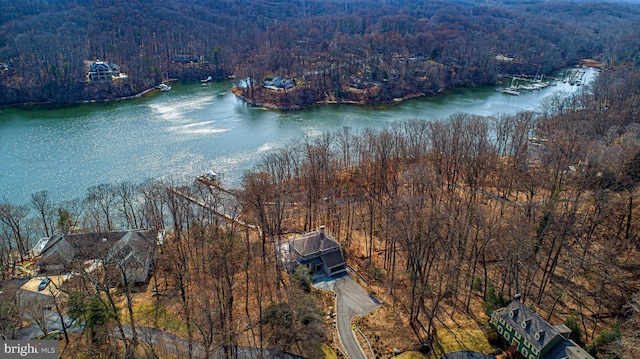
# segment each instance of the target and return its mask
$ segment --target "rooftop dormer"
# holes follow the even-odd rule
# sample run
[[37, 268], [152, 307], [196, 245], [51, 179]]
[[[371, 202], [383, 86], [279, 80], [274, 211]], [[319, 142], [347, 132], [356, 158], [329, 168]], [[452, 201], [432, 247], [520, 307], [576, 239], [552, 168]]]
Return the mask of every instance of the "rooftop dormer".
[[518, 315], [519, 311], [519, 309], [515, 308], [517, 309], [512, 309], [509, 313], [509, 317], [515, 320], [517, 320]]

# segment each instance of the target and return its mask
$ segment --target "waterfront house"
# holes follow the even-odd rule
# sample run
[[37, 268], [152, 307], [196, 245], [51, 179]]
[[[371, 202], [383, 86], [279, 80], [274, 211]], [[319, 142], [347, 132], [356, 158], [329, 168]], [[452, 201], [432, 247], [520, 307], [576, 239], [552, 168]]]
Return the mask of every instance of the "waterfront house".
[[101, 233], [61, 234], [50, 237], [42, 251], [37, 264], [42, 272], [74, 272], [90, 263], [90, 271], [100, 267], [113, 268], [124, 274], [128, 283], [141, 283], [146, 282], [152, 263], [153, 254], [155, 251], [156, 237], [153, 230], [132, 230]]
[[340, 244], [330, 235], [325, 232], [324, 226], [320, 226], [317, 231], [309, 232], [284, 244], [280, 249], [281, 258], [285, 263], [287, 269], [291, 271], [299, 265], [305, 266], [311, 274], [321, 272], [329, 276], [334, 276], [346, 272], [346, 265]]
[[123, 283], [142, 283], [146, 282], [151, 268], [156, 241], [152, 231], [128, 231], [121, 239], [117, 241], [109, 251], [105, 263], [105, 267], [115, 269]]
[[122, 78], [126, 78], [126, 75], [122, 74], [119, 66], [115, 64], [97, 60], [89, 63], [89, 70], [87, 74], [87, 79], [90, 81], [110, 81], [116, 79]]
[[264, 87], [272, 90], [283, 90], [281, 89], [287, 90], [293, 88], [295, 84], [293, 80], [282, 77], [276, 77], [272, 79], [263, 81], [263, 85]]
[[544, 320], [518, 299], [514, 299], [507, 307], [494, 311], [490, 320], [490, 325], [496, 329], [506, 342], [527, 359], [593, 359], [593, 357], [569, 338], [571, 331], [566, 325], [551, 325]]

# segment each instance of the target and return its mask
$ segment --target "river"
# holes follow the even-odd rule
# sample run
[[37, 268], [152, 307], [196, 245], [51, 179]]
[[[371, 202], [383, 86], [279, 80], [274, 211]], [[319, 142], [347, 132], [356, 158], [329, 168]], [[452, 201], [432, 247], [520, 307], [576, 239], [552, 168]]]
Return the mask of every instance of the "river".
[[[21, 108], [0, 109], [0, 200], [18, 204], [27, 203], [32, 193], [47, 189], [55, 202], [84, 196], [88, 187], [104, 183], [116, 183], [126, 180], [140, 182], [146, 179], [164, 177], [187, 181], [211, 168], [220, 173], [224, 186], [238, 186], [244, 172], [271, 150], [290, 144], [294, 139], [305, 135], [314, 136], [324, 131], [335, 132], [347, 125], [356, 131], [365, 128], [381, 129], [393, 122], [411, 119], [441, 119], [457, 112], [465, 112], [480, 115], [513, 114], [519, 112], [540, 110], [543, 99], [558, 91], [570, 93], [582, 88], [560, 82], [539, 91], [524, 92], [519, 96], [506, 95], [491, 88], [451, 90], [436, 97], [419, 98], [388, 106], [325, 105], [292, 112], [266, 110], [252, 107], [235, 98], [230, 90], [231, 82], [217, 83], [174, 83], [172, 91], [126, 101], [80, 105], [55, 109]], [[596, 72], [588, 68], [586, 78], [591, 80]]]

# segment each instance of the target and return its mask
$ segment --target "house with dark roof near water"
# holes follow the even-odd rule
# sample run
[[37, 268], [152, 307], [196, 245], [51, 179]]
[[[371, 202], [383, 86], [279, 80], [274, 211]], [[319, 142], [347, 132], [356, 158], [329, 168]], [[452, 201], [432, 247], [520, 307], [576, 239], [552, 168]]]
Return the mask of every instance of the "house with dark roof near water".
[[114, 63], [110, 63], [98, 60], [88, 64], [89, 70], [87, 74], [87, 79], [90, 81], [110, 81], [114, 79], [122, 78], [126, 78], [127, 75], [121, 74], [119, 66]]
[[146, 281], [152, 265], [152, 261], [156, 246], [156, 232], [151, 230], [132, 230], [128, 231], [117, 231], [102, 233], [62, 234], [51, 236], [41, 252], [38, 265], [42, 272], [71, 272], [88, 263], [92, 263], [95, 268], [96, 260], [101, 266], [115, 268], [128, 283], [142, 283]]
[[514, 299], [507, 307], [494, 311], [491, 316], [490, 323], [506, 341], [527, 359], [594, 359], [591, 355], [569, 338], [571, 331], [566, 325], [551, 325], [544, 320], [518, 299]]
[[122, 238], [115, 243], [108, 252], [105, 264], [108, 267], [114, 267], [119, 274], [123, 283], [142, 283], [146, 282], [150, 271], [155, 250], [155, 237], [152, 231], [128, 231]]
[[311, 274], [321, 272], [329, 276], [334, 276], [346, 272], [346, 265], [340, 244], [330, 235], [325, 232], [324, 226], [320, 226], [317, 231], [305, 233], [301, 237], [294, 239], [287, 243], [281, 248], [280, 252], [287, 268], [290, 272], [299, 265], [305, 266]]

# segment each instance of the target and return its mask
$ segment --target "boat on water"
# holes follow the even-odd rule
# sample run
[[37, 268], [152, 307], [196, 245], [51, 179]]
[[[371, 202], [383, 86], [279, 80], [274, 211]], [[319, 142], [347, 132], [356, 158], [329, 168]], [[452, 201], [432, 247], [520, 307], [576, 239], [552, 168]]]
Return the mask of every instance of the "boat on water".
[[207, 170], [209, 171], [205, 172], [203, 176], [211, 180], [215, 180], [218, 178], [218, 174], [215, 171], [211, 170]]
[[519, 96], [520, 94], [520, 92], [514, 89], [510, 88], [506, 88], [501, 91], [502, 93], [511, 95], [515, 96]]
[[167, 92], [171, 90], [171, 86], [166, 85], [166, 84], [163, 83], [155, 87], [158, 89], [162, 92]]
[[206, 79], [202, 80], [201, 79], [201, 83], [207, 83], [213, 81], [213, 80], [212, 76], [208, 76]]
[[541, 88], [533, 84], [529, 84], [531, 85], [520, 85], [519, 88], [520, 89], [529, 91], [538, 90]]

